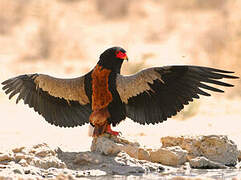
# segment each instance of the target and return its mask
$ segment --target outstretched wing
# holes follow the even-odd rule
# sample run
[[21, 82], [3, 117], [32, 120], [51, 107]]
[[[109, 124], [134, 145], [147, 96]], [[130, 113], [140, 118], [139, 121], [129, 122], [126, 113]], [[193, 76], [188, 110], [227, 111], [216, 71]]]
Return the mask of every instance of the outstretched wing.
[[221, 86], [232, 87], [233, 85], [223, 82], [217, 80], [224, 78], [234, 79], [239, 77], [228, 75], [233, 72], [206, 67], [194, 66], [165, 66], [163, 67], [157, 67], [146, 69], [130, 76], [123, 76], [118, 74], [116, 85], [121, 99], [126, 105], [126, 110], [127, 116], [136, 122], [143, 124], [150, 123], [154, 124], [165, 120], [176, 114], [184, 108], [184, 105], [186, 105], [195, 98], [199, 98], [199, 95], [209, 96], [211, 95], [204, 90], [209, 90], [217, 92], [225, 92], [217, 88], [213, 87], [208, 84], [213, 84]]
[[16, 100], [17, 104], [21, 98], [24, 102], [24, 104], [28, 104], [28, 106], [32, 108], [46, 119], [50, 123], [62, 127], [72, 127], [85, 124], [89, 122], [89, 117], [91, 112], [91, 108], [88, 97], [86, 96], [84, 84], [85, 76], [80, 77], [72, 79], [62, 79], [54, 78], [50, 76], [41, 74], [29, 74], [27, 75], [21, 75], [7, 80], [3, 82], [2, 81], [3, 89], [7, 95], [10, 93], [9, 98], [10, 100], [14, 95], [19, 94]]

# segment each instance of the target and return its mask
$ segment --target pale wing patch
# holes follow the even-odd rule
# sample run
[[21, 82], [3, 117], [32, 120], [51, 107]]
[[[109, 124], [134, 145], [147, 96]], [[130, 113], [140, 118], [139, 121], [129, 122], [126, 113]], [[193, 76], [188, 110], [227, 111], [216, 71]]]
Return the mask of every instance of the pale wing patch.
[[48, 92], [51, 95], [55, 97], [63, 98], [67, 100], [70, 100], [77, 101], [82, 105], [89, 103], [89, 100], [85, 92], [84, 85], [84, 76], [72, 79], [62, 79], [56, 78], [46, 75], [39, 75], [35, 78], [34, 82], [38, 85], [37, 86], [36, 88], [40, 88], [44, 91]]
[[163, 83], [165, 82], [161, 79], [161, 75], [156, 71], [160, 70], [160, 68], [154, 68], [156, 67], [152, 68], [146, 69], [137, 73], [133, 75], [127, 76], [123, 76], [119, 74], [117, 76], [116, 82], [117, 86], [117, 90], [119, 94], [122, 101], [127, 104], [128, 103], [128, 99], [146, 91], [151, 90], [152, 90], [148, 84], [148, 83], [152, 83], [151, 84], [157, 79]]

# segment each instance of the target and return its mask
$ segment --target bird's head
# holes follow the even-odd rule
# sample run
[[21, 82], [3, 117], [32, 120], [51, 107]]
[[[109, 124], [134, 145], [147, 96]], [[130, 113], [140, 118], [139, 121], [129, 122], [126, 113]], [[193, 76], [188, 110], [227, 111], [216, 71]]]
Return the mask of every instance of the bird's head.
[[113, 47], [106, 50], [100, 55], [100, 59], [99, 60], [98, 65], [102, 66], [104, 68], [109, 69], [118, 73], [120, 73], [120, 69], [122, 64], [124, 60], [128, 60], [128, 58], [126, 54], [126, 52], [123, 48], [119, 47]]

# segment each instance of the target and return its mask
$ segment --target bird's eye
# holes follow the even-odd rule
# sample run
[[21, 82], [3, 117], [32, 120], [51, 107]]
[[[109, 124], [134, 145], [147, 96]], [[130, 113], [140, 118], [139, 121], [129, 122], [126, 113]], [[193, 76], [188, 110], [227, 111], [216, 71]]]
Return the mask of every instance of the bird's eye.
[[115, 54], [117, 58], [122, 59], [126, 58], [126, 54], [120, 51], [116, 51]]

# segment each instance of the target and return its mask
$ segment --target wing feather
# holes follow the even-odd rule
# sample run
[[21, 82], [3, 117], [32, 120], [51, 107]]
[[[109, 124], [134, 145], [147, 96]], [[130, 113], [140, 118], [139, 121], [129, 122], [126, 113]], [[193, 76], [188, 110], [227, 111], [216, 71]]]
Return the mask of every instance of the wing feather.
[[21, 75], [14, 78], [9, 79], [3, 82], [3, 89], [6, 94], [10, 94], [9, 99], [18, 94], [16, 101], [17, 104], [22, 98], [24, 103], [44, 117], [46, 121], [57, 126], [64, 127], [72, 127], [85, 124], [89, 122], [89, 116], [91, 113], [91, 108], [88, 97], [85, 93], [84, 86], [84, 76], [78, 78], [70, 79], [60, 79], [51, 77], [51, 76], [39, 74], [30, 74], [26, 75]]
[[189, 104], [194, 98], [198, 99], [199, 95], [210, 96], [210, 95], [206, 90], [217, 92], [225, 92], [222, 90], [211, 85], [215, 85], [229, 87], [233, 87], [233, 85], [225, 82], [219, 81], [224, 78], [232, 79], [239, 78], [231, 75], [233, 72], [213, 68], [197, 66], [165, 66], [163, 67], [155, 67], [146, 69], [130, 76], [123, 76], [118, 73], [116, 83], [118, 92], [123, 103], [125, 103], [127, 116], [133, 120], [141, 124], [157, 123], [165, 120], [176, 114], [183, 109], [185, 105]]
[[83, 76], [76, 78], [70, 79], [66, 79], [54, 78], [50, 76], [46, 75], [38, 75], [35, 79], [34, 77], [34, 81], [38, 88], [41, 88], [42, 90], [47, 92], [52, 96], [60, 98], [65, 98], [63, 99], [77, 101], [81, 104], [83, 105], [89, 103], [89, 100], [85, 92], [84, 84], [84, 80]]

